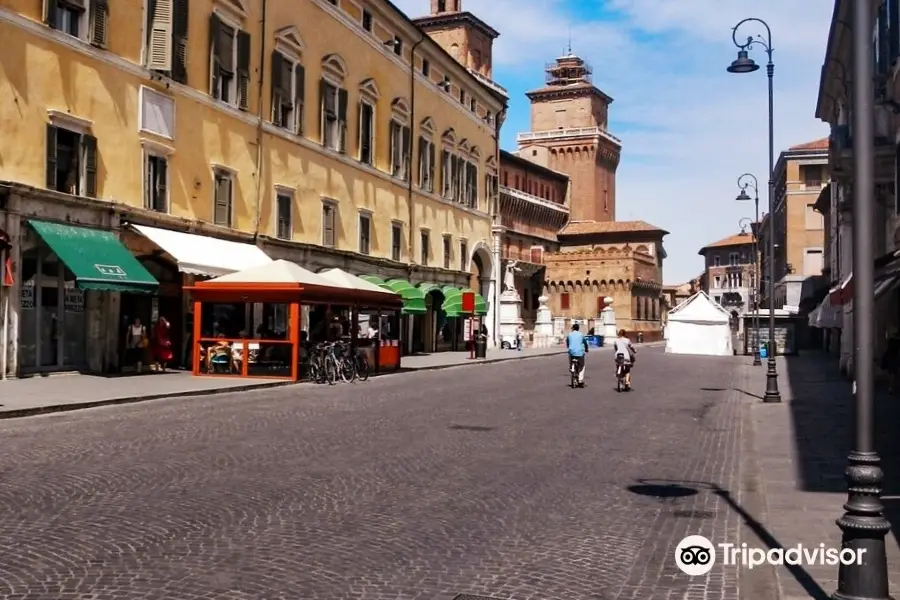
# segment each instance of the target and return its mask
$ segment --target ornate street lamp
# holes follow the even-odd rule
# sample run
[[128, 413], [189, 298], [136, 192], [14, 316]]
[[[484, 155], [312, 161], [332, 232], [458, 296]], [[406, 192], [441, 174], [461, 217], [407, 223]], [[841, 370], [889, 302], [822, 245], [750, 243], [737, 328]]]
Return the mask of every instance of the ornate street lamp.
[[875, 203], [874, 198], [874, 55], [872, 45], [873, 18], [871, 2], [853, 2], [852, 24], [853, 56], [853, 149], [854, 177], [853, 218], [853, 270], [854, 344], [856, 351], [854, 363], [856, 424], [855, 449], [850, 452], [845, 472], [848, 486], [848, 501], [844, 504], [845, 514], [836, 522], [842, 531], [842, 550], [864, 551], [861, 563], [840, 564], [837, 589], [834, 600], [886, 600], [890, 598], [885, 549], [885, 538], [891, 528], [884, 516], [880, 499], [883, 477], [879, 457], [874, 446], [874, 230]]
[[[769, 211], [769, 256], [774, 257], [775, 230], [774, 215], [774, 129], [773, 84], [774, 67], [771, 29], [765, 21], [757, 18], [748, 18], [739, 22], [733, 29], [733, 42], [738, 49], [738, 56], [726, 70], [731, 73], [748, 73], [758, 71], [759, 65], [749, 57], [748, 49], [755, 45], [761, 46], [767, 54], [768, 60], [766, 67], [768, 82], [768, 129], [769, 163], [768, 199]], [[770, 259], [768, 288], [769, 306], [769, 333], [766, 387], [763, 402], [780, 402], [781, 398], [777, 381], [777, 370], [775, 356], [774, 261]], [[747, 38], [745, 43], [738, 42], [737, 35], [738, 29], [746, 22], [755, 22], [764, 26], [768, 37], [764, 41], [761, 36]]]
[[[761, 276], [760, 257], [758, 242], [759, 212], [758, 179], [751, 173], [744, 173], [736, 180], [741, 191], [735, 200], [742, 202], [753, 200], [755, 204], [755, 220], [751, 229], [754, 260], [754, 281], [753, 289], [755, 341], [753, 355], [753, 366], [762, 366], [759, 349], [760, 336], [759, 287], [757, 277]], [[754, 192], [753, 199], [746, 193], [749, 186]]]

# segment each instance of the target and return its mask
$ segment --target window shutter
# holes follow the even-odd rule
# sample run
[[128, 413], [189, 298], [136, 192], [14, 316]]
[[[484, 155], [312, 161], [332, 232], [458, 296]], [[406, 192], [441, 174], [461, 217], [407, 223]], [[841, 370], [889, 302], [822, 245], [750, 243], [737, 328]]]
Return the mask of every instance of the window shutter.
[[283, 66], [284, 58], [281, 53], [277, 51], [273, 51], [271, 61], [271, 71], [272, 83], [273, 101], [274, 103], [275, 94], [282, 92], [284, 88], [283, 75]]
[[215, 224], [219, 225], [230, 226], [230, 222], [231, 186], [231, 180], [226, 177], [221, 177], [216, 180], [215, 201], [215, 213], [214, 218]]
[[173, 0], [173, 26], [172, 49], [172, 67], [170, 75], [175, 81], [182, 83], [187, 83], [187, 50], [189, 15], [189, 0]]
[[[168, 183], [167, 171], [168, 165], [167, 160], [159, 160], [157, 163], [157, 177], [156, 186], [157, 198], [161, 201], [162, 207], [167, 213], [169, 206], [167, 193], [167, 181]], [[156, 207], [160, 207], [158, 203]]]
[[211, 93], [214, 93], [218, 77], [219, 69], [218, 53], [219, 39], [222, 23], [218, 16], [214, 13], [211, 13], [209, 23], [209, 40], [211, 61], [210, 88]]
[[51, 190], [57, 188], [57, 127], [51, 125], [47, 125], [46, 132], [46, 187]]
[[85, 171], [85, 185], [84, 190], [80, 190], [84, 196], [91, 198], [97, 198], [97, 141], [95, 137], [85, 134], [81, 138], [84, 159]]
[[411, 128], [407, 126], [402, 128], [402, 138], [401, 169], [403, 180], [410, 180], [411, 148]]
[[340, 132], [340, 152], [347, 152], [347, 120], [348, 98], [348, 93], [346, 89], [338, 89], [338, 116]]
[[326, 120], [325, 116], [326, 108], [326, 95], [328, 88], [327, 82], [322, 78], [319, 83], [319, 105], [320, 117], [319, 121], [320, 127], [320, 131], [319, 129], [321, 143], [325, 145], [325, 126]]
[[397, 132], [398, 126], [395, 120], [391, 120], [389, 124], [388, 148], [392, 175], [396, 175], [397, 171], [397, 154], [398, 137]]
[[237, 72], [238, 80], [239, 108], [245, 110], [249, 110], [249, 100], [251, 45], [251, 38], [250, 34], [244, 31], [237, 31]]
[[431, 141], [428, 144], [429, 157], [428, 168], [428, 190], [432, 192], [434, 191], [435, 158], [436, 150], [435, 146]]
[[150, 25], [147, 66], [149, 69], [169, 72], [171, 70], [172, 56], [171, 57], [172, 48], [171, 44], [173, 19], [173, 0], [155, 0], [152, 8], [153, 12], [150, 16]]
[[56, 25], [56, 10], [57, 0], [43, 0], [43, 21], [53, 29]]
[[418, 155], [417, 159], [418, 163], [418, 176], [419, 180], [418, 183], [419, 187], [424, 189], [427, 175], [426, 168], [426, 154], [427, 150], [426, 146], [427, 142], [424, 138], [420, 137], [419, 140]]
[[108, 0], [95, 0], [91, 3], [90, 10], [90, 28], [91, 26], [90, 39], [92, 44], [99, 47], [105, 47], [107, 43], [108, 32], [109, 10]]
[[305, 68], [299, 63], [294, 65], [294, 113], [296, 133], [302, 135], [304, 130], [303, 123], [303, 112], [305, 92]]

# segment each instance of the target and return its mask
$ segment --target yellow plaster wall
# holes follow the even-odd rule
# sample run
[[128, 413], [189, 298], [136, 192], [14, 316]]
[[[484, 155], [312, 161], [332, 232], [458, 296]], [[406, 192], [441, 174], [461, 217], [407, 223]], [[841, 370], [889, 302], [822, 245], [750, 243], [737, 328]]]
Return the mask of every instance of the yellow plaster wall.
[[[244, 112], [208, 99], [209, 15], [214, 3], [210, 0], [192, 0], [189, 26], [188, 84], [202, 94], [189, 94], [180, 84], [155, 82], [140, 66], [145, 17], [142, 2], [111, 3], [108, 50], [100, 50], [75, 41], [75, 49], [0, 20], [4, 49], [0, 56], [0, 125], [5, 142], [0, 145], [0, 178], [44, 188], [47, 109], [56, 109], [93, 122], [91, 133], [98, 139], [98, 197], [142, 206], [143, 138], [175, 147], [170, 159], [170, 212], [175, 216], [212, 221], [212, 164], [224, 165], [235, 171], [234, 228], [253, 232], [259, 206], [260, 233], [274, 235], [275, 185], [295, 188], [294, 241], [319, 244], [322, 239], [322, 198], [337, 200], [336, 246], [342, 249], [358, 251], [358, 215], [361, 209], [373, 212], [372, 256], [391, 257], [391, 221], [404, 222], [403, 262], [409, 260], [406, 243], [411, 232], [415, 242], [413, 262], [419, 262], [419, 228], [431, 229], [431, 265], [442, 266], [440, 237], [450, 233], [456, 252], [459, 238], [467, 238], [469, 249], [492, 235], [484, 182], [484, 161], [494, 154], [493, 126], [471, 116], [454, 95], [417, 80], [412, 119], [413, 141], [411, 172], [417, 181], [418, 125], [428, 116], [434, 121], [439, 163], [440, 134], [449, 128], [481, 151], [478, 191], [480, 211], [470, 211], [413, 188], [414, 207], [411, 224], [407, 184], [378, 171], [389, 167], [388, 135], [392, 101], [397, 97], [410, 101], [410, 73], [363, 41], [364, 29], [353, 32], [313, 2], [272, 1], [267, 15], [265, 49], [261, 48], [260, 3], [252, 2], [243, 26], [252, 35], [250, 109]], [[270, 111], [270, 62], [276, 31], [288, 26], [298, 27], [304, 45], [303, 60], [306, 70], [305, 141], [266, 125], [262, 137], [262, 168], [257, 170], [259, 93], [266, 122]], [[319, 147], [318, 85], [322, 59], [337, 50], [349, 69], [343, 86], [349, 91], [347, 154], [343, 156]], [[175, 96], [175, 139], [170, 141], [139, 131], [139, 89], [142, 84]], [[357, 164], [359, 83], [373, 77], [381, 91], [376, 108], [375, 169]], [[40, 23], [40, 3], [35, 0], [4, 0], [4, 7]], [[483, 98], [479, 97], [479, 111], [500, 112], [499, 102]], [[132, 64], [131, 70], [113, 63], [123, 58]], [[435, 167], [435, 189], [440, 189], [440, 167]]]

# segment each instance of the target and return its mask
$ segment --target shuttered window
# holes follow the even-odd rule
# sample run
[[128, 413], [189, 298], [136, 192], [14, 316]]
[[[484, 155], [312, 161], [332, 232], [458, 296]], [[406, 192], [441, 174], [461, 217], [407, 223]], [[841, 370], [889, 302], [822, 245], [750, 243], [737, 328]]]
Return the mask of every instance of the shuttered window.
[[332, 204], [326, 202], [323, 206], [322, 216], [323, 234], [322, 244], [326, 247], [334, 247], [335, 243], [335, 233], [336, 207]]
[[48, 124], [46, 132], [46, 185], [48, 189], [69, 194], [97, 198], [97, 139], [91, 135], [78, 133]]
[[468, 259], [467, 242], [460, 242], [460, 271], [467, 271], [467, 257]]
[[210, 38], [211, 74], [210, 94], [214, 98], [236, 106], [243, 110], [249, 110], [250, 58], [250, 34], [225, 23], [217, 14], [213, 13], [210, 17], [209, 34]]
[[425, 231], [421, 231], [420, 236], [421, 265], [426, 267], [429, 263], [430, 255], [430, 237], [429, 232]]
[[419, 174], [419, 187], [424, 190], [430, 192], [434, 192], [434, 175], [435, 153], [435, 146], [430, 140], [424, 137], [420, 137], [419, 142], [419, 152], [418, 156]]
[[451, 269], [452, 253], [452, 241], [450, 236], [443, 236], [443, 253], [444, 269]]
[[189, 0], [148, 0], [147, 25], [147, 35], [145, 53], [145, 64], [149, 69], [164, 73], [177, 82], [187, 83], [187, 55], [189, 12]]
[[299, 135], [303, 133], [303, 100], [305, 92], [305, 68], [298, 62], [294, 61], [278, 51], [273, 51], [271, 65], [272, 97], [272, 123], [291, 132]]
[[452, 195], [452, 173], [451, 160], [453, 157], [451, 153], [447, 150], [442, 150], [441, 157], [442, 196], [449, 199]]
[[166, 157], [149, 154], [145, 156], [144, 208], [158, 212], [167, 213], [169, 204], [168, 199], [168, 166]]
[[392, 260], [399, 262], [401, 258], [402, 230], [402, 226], [398, 223], [392, 223]]
[[232, 227], [233, 189], [233, 178], [232, 174], [220, 170], [215, 171], [214, 190], [214, 224], [228, 227]]
[[391, 174], [405, 181], [408, 179], [408, 165], [410, 160], [411, 148], [411, 132], [410, 128], [395, 120], [391, 120], [390, 125], [390, 154], [392, 158], [391, 163]]
[[293, 231], [293, 197], [289, 194], [279, 192], [276, 196], [276, 236], [280, 239], [291, 240]]
[[369, 164], [374, 164], [374, 110], [373, 105], [366, 101], [362, 101], [359, 105], [359, 160], [364, 163]]
[[320, 129], [322, 146], [342, 152], [346, 152], [347, 128], [347, 116], [348, 94], [346, 90], [335, 86], [323, 78], [320, 82]]
[[82, 37], [86, 27], [91, 25], [84, 22], [88, 15], [86, 11], [86, 0], [43, 0], [43, 15], [44, 21], [49, 27], [76, 37]]
[[371, 248], [371, 217], [367, 214], [361, 214], [359, 217], [359, 252], [366, 255], [370, 254]]

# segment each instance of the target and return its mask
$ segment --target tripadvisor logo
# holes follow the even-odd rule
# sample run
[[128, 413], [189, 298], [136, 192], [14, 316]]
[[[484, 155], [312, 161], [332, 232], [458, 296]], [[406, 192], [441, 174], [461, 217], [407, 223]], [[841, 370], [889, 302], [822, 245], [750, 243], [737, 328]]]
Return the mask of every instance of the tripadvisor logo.
[[866, 550], [846, 548], [842, 549], [827, 547], [823, 543], [816, 546], [806, 547], [801, 544], [788, 548], [761, 549], [749, 547], [745, 542], [739, 545], [728, 543], [721, 543], [716, 546], [704, 536], [694, 535], [684, 538], [675, 549], [675, 561], [680, 570], [691, 577], [707, 574], [716, 563], [717, 556], [721, 557], [721, 564], [728, 566], [742, 566], [752, 569], [766, 564], [773, 565], [813, 565], [828, 566], [861, 564]]

